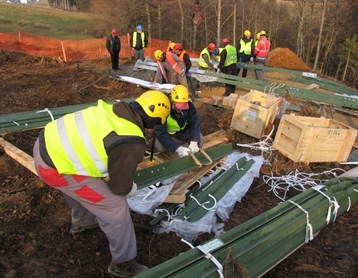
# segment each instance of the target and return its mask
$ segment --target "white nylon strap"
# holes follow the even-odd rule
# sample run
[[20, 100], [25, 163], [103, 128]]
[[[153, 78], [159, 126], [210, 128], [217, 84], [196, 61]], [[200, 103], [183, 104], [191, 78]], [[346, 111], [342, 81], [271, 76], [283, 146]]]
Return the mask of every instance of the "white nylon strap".
[[330, 196], [327, 195], [321, 191], [319, 190], [323, 187], [320, 185], [312, 187], [312, 188], [321, 194], [328, 199], [329, 204], [326, 220], [327, 224], [329, 224], [331, 218], [332, 210], [332, 201], [330, 197]]
[[[203, 247], [200, 245], [199, 245], [195, 247], [205, 255], [206, 258], [211, 260], [218, 268], [217, 271], [219, 274], [221, 278], [224, 278], [223, 271], [223, 267], [217, 259], [209, 252]], [[191, 247], [193, 249], [195, 248], [194, 246], [185, 240], [183, 239], [180, 240], [185, 243]]]
[[45, 110], [36, 111], [36, 113], [47, 112], [50, 116], [52, 121], [54, 121], [54, 118], [52, 112], [47, 108], [43, 109]]
[[291, 203], [295, 205], [302, 211], [306, 214], [306, 219], [307, 223], [306, 228], [306, 234], [305, 243], [307, 243], [312, 240], [314, 239], [313, 234], [313, 228], [309, 221], [309, 214], [303, 207], [291, 200], [287, 200]]

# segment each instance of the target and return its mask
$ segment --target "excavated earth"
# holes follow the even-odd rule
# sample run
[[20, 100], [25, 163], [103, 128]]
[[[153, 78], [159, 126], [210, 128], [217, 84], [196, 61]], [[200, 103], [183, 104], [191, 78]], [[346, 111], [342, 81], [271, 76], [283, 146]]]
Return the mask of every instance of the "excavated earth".
[[[74, 236], [69, 233], [70, 221], [70, 210], [59, 191], [52, 189], [27, 169], [8, 156], [0, 146], [0, 277], [110, 277], [106, 270], [110, 260], [108, 242], [103, 232], [98, 228]], [[108, 76], [113, 75], [109, 59], [63, 63], [60, 59], [54, 59], [34, 57], [23, 54], [0, 51], [0, 113], [4, 114], [89, 103], [95, 103], [98, 99], [111, 100], [136, 97], [146, 90], [135, 85], [115, 81]], [[335, 221], [321, 230], [314, 240], [304, 245], [267, 273], [263, 277], [340, 277], [358, 277], [358, 205], [356, 204]], [[263, 165], [260, 177], [255, 179], [248, 192], [237, 205], [223, 228], [227, 231], [279, 204], [279, 199], [270, 191], [270, 187], [263, 182], [262, 175], [284, 175], [297, 169], [303, 172], [320, 173], [343, 165], [335, 163], [312, 163], [308, 165], [293, 162], [275, 151], [270, 158], [271, 165]], [[153, 267], [188, 250], [188, 246], [174, 233], [158, 234], [154, 232], [158, 227], [149, 225], [150, 217], [131, 212], [137, 236], [138, 252], [138, 262]], [[203, 136], [222, 129], [232, 142], [253, 143], [258, 140], [237, 131], [230, 130], [230, 126], [233, 110], [210, 105], [200, 100], [207, 96], [223, 94], [223, 86], [207, 86], [202, 85], [200, 99], [195, 101], [202, 126]], [[311, 70], [288, 49], [279, 49], [272, 51], [278, 58], [267, 62], [276, 67], [305, 71]], [[2, 137], [30, 155], [39, 130], [30, 130], [18, 132], [4, 133]], [[144, 71], [133, 72], [133, 61], [121, 60], [120, 70], [114, 74], [133, 76], [149, 80], [151, 72]], [[301, 112], [294, 112], [299, 115], [310, 116], [318, 116], [317, 108], [307, 102], [290, 99], [290, 103], [301, 106]], [[266, 80], [283, 80], [289, 82], [283, 74], [274, 74], [266, 73]], [[213, 234], [201, 234], [193, 244], [198, 245], [212, 238]], [[241, 147], [240, 152], [248, 152], [257, 156], [261, 153]], [[249, 90], [238, 88], [238, 94], [245, 94]], [[248, 78], [254, 78], [253, 71], [249, 70]], [[345, 165], [342, 169], [349, 170], [349, 166]]]

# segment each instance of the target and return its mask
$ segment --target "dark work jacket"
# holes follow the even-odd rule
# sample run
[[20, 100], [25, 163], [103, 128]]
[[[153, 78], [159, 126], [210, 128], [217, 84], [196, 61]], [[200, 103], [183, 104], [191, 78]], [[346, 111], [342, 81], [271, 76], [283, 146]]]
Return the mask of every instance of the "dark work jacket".
[[111, 34], [107, 39], [106, 42], [106, 47], [109, 53], [113, 55], [114, 54], [118, 52], [120, 52], [121, 48], [121, 44], [120, 40], [118, 36], [113, 37]]
[[[183, 126], [186, 122], [188, 123], [185, 128], [185, 130], [189, 130], [190, 137], [190, 141], [195, 141], [200, 142], [200, 122], [197, 113], [196, 109], [192, 102], [188, 101], [189, 107], [189, 110], [184, 110], [178, 114], [173, 108], [171, 111], [171, 117], [178, 122], [179, 126]], [[156, 136], [159, 141], [165, 148], [170, 150], [171, 152], [175, 152], [179, 148], [180, 144], [173, 139], [174, 135], [169, 135], [167, 128], [167, 124], [156, 126]]]

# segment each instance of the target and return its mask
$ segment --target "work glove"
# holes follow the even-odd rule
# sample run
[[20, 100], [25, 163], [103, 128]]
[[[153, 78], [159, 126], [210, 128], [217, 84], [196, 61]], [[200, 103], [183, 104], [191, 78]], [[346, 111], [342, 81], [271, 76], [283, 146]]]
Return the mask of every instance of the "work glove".
[[181, 157], [188, 156], [190, 151], [192, 151], [188, 148], [180, 146], [175, 152], [180, 156], [178, 157]]
[[252, 56], [250, 59], [250, 62], [253, 62], [254, 60], [254, 58]]
[[212, 67], [217, 70], [219, 68], [217, 67], [219, 66], [215, 65]]
[[190, 150], [190, 151], [194, 153], [199, 152], [198, 142], [194, 141], [191, 141], [188, 147]]
[[133, 182], [131, 191], [126, 195], [126, 198], [130, 198], [136, 196], [137, 194], [137, 187], [136, 183]]

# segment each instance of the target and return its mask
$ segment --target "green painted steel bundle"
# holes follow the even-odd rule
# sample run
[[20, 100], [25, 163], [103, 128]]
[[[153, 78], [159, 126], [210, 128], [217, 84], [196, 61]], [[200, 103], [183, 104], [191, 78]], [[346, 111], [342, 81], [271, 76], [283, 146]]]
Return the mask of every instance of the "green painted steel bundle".
[[[230, 250], [242, 276], [260, 277], [297, 249], [312, 239], [326, 226], [358, 201], [358, 180], [343, 178], [335, 178], [325, 183], [320, 192], [312, 188], [273, 208], [214, 239], [209, 241], [155, 267], [136, 277], [156, 278], [161, 277], [219, 277], [218, 267], [210, 258], [211, 256], [223, 266]], [[227, 277], [237, 277], [231, 263], [230, 268], [223, 270]]]

